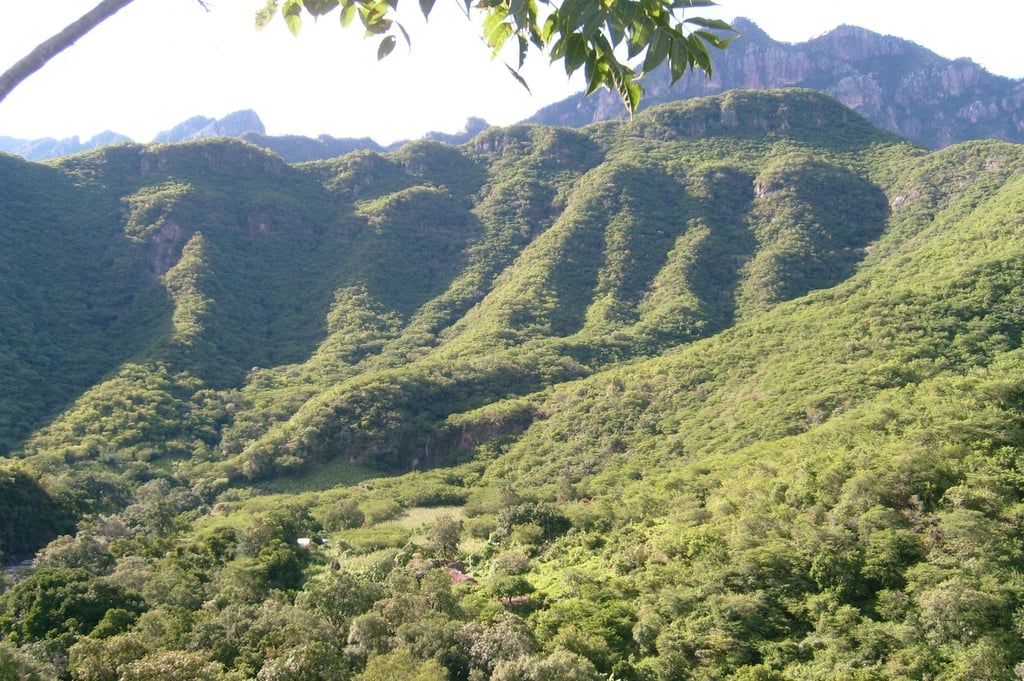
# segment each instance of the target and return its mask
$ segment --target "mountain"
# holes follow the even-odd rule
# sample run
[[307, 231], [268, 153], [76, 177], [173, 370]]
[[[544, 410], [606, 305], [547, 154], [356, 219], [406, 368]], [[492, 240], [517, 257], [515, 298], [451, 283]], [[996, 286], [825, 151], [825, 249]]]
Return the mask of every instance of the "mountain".
[[[739, 18], [733, 23], [739, 34], [728, 49], [715, 54], [713, 77], [690, 71], [673, 86], [665, 66], [644, 78], [643, 108], [670, 101], [718, 94], [734, 89], [809, 88], [824, 92], [866, 117], [872, 124], [935, 150], [962, 141], [984, 139], [1024, 142], [1024, 82], [990, 74], [969, 59], [948, 60], [912, 42], [853, 26], [841, 26], [820, 37], [797, 45], [774, 40], [748, 19]], [[316, 138], [292, 135], [268, 136], [256, 112], [244, 109], [219, 119], [197, 116], [157, 135], [153, 141], [167, 143], [219, 136], [237, 137], [277, 153], [290, 163], [330, 158], [358, 150], [384, 151], [383, 147], [369, 138], [335, 138], [324, 134]], [[582, 93], [545, 107], [524, 122], [580, 128], [595, 122], [624, 118], [626, 112], [615, 94], [602, 90], [584, 99]], [[131, 140], [107, 131], [82, 144], [77, 137], [66, 140], [23, 140], [0, 136], [0, 150], [34, 160], [43, 160]], [[479, 118], [469, 118], [465, 130], [452, 134], [429, 131], [423, 138], [462, 145], [489, 125]], [[404, 141], [388, 146], [393, 150]]]
[[229, 114], [220, 120], [199, 116], [188, 120], [168, 131], [163, 132], [154, 137], [154, 142], [174, 143], [213, 137], [230, 137], [242, 139], [280, 155], [284, 160], [291, 163], [330, 158], [360, 150], [383, 151], [382, 147], [369, 138], [335, 138], [324, 134], [315, 139], [296, 135], [270, 136], [265, 133], [265, 127], [257, 114], [250, 109]]
[[[264, 136], [265, 130], [262, 122], [256, 113], [249, 109], [229, 114], [220, 120], [203, 116], [195, 116], [166, 131], [157, 134], [153, 141], [157, 143], [175, 143], [204, 138], [221, 136], [240, 137], [247, 135]], [[0, 151], [18, 155], [29, 160], [46, 160], [91, 150], [110, 145], [133, 142], [130, 138], [107, 130], [82, 143], [77, 136], [62, 140], [47, 138], [35, 140], [26, 140], [8, 137], [0, 137]], [[350, 147], [344, 151], [351, 151]]]
[[179, 124], [170, 130], [159, 133], [152, 140], [157, 143], [172, 143], [217, 136], [240, 137], [245, 133], [253, 132], [259, 134], [265, 134], [265, 129], [262, 122], [253, 110], [245, 110], [232, 113], [221, 119], [215, 119], [202, 116], [193, 117]]
[[[990, 74], [969, 59], [948, 60], [912, 42], [853, 26], [841, 26], [820, 37], [797, 45], [775, 41], [749, 19], [737, 18], [733, 24], [739, 34], [729, 48], [715, 55], [713, 77], [690, 71], [673, 86], [666, 66], [644, 78], [643, 108], [670, 101], [719, 94], [732, 89], [810, 88], [826, 93], [866, 117], [872, 124], [935, 150], [961, 141], [984, 139], [1024, 142], [1024, 82]], [[242, 110], [218, 119], [198, 115], [156, 136], [153, 142], [172, 143], [217, 136], [239, 137], [278, 154], [291, 163], [331, 158], [357, 150], [384, 151], [383, 147], [369, 138], [335, 138], [324, 134], [316, 138], [292, 135], [267, 136], [262, 122], [253, 110]], [[573, 127], [626, 117], [616, 94], [602, 90], [586, 98], [580, 94], [545, 107], [524, 122]], [[107, 131], [82, 144], [77, 138], [28, 140], [0, 137], [0, 150], [34, 160], [43, 160], [131, 140]], [[470, 117], [464, 130], [453, 134], [428, 131], [424, 139], [463, 144], [489, 126], [484, 120]], [[392, 150], [405, 142], [389, 145]]]
[[31, 160], [44, 160], [86, 151], [107, 145], [132, 141], [127, 137], [110, 131], [106, 131], [95, 136], [82, 143], [77, 136], [60, 140], [49, 138], [29, 140], [0, 136], [0, 152], [15, 154]]
[[478, 117], [470, 117], [466, 122], [462, 130], [455, 133], [446, 133], [434, 131], [429, 132], [424, 135], [423, 139], [443, 142], [455, 145], [466, 143], [491, 126], [485, 120]]
[[[359, 150], [384, 151], [383, 147], [369, 138], [335, 138], [324, 134], [316, 138], [293, 135], [271, 136], [265, 134], [265, 127], [257, 114], [251, 110], [241, 110], [219, 119], [202, 116], [193, 117], [168, 130], [157, 134], [153, 141], [157, 143], [176, 143], [221, 136], [243, 139], [278, 154], [288, 162], [294, 163], [312, 160], [331, 158]], [[17, 155], [30, 160], [41, 161], [91, 150], [110, 145], [133, 142], [129, 137], [108, 131], [95, 136], [86, 142], [80, 142], [78, 136], [60, 141], [49, 138], [34, 140], [0, 137], [0, 151]], [[467, 141], [469, 134], [452, 136], [452, 140]]]
[[650, 107], [629, 121], [606, 121], [580, 129], [535, 125], [489, 128], [459, 147], [423, 140], [387, 153], [363, 150], [325, 161], [293, 164], [246, 142], [222, 138], [163, 145], [118, 145], [41, 164], [0, 154], [0, 452], [0, 549], [17, 557], [36, 553], [32, 570], [0, 597], [0, 664], [40, 678], [326, 678], [349, 679], [1010, 678], [1024, 659], [1020, 634], [1024, 425], [1024, 146], [998, 141], [967, 142], [933, 152], [882, 130], [821, 92], [791, 89], [736, 92]]
[[[852, 26], [841, 26], [814, 40], [793, 44], [775, 41], [748, 19], [738, 18], [733, 24], [739, 34], [728, 49], [715, 53], [713, 76], [691, 71], [673, 86], [667, 68], [662, 68], [644, 78], [643, 107], [670, 101], [717, 94], [733, 89], [804, 87], [824, 92], [861, 114], [877, 126], [935, 150], [965, 140], [994, 139], [1024, 143], [1024, 82], [990, 74], [969, 59], [948, 60], [911, 42]], [[600, 91], [589, 97], [575, 96], [543, 108], [527, 122], [579, 127], [598, 121], [624, 117], [624, 108], [613, 93]]]
[[288, 163], [295, 163], [332, 158], [360, 150], [385, 151], [383, 147], [370, 138], [336, 138], [326, 135], [321, 135], [316, 138], [295, 135], [271, 136], [254, 132], [244, 132], [239, 138], [277, 154]]

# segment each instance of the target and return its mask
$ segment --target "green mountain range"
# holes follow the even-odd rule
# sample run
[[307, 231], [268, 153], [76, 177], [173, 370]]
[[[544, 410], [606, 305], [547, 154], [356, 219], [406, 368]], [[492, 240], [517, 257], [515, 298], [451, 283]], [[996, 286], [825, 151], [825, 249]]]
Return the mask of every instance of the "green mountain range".
[[649, 108], [634, 118], [575, 129], [530, 125], [488, 129], [460, 147], [420, 140], [391, 153], [364, 151], [297, 165], [241, 141], [218, 139], [171, 145], [117, 145], [40, 164], [0, 154], [0, 548], [10, 559], [36, 555], [34, 567], [0, 597], [0, 678], [143, 679], [1011, 679], [1024, 671], [1022, 515], [1024, 511], [1024, 146], [983, 140], [930, 151], [871, 126], [864, 118], [817, 91], [741, 91]]

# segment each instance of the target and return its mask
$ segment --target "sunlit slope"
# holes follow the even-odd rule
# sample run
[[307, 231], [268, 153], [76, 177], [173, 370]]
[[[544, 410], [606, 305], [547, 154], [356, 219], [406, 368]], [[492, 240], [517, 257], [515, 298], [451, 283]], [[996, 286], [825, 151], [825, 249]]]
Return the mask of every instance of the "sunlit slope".
[[[1017, 147], [977, 144], [931, 155], [872, 127], [830, 99], [806, 91], [739, 93], [652, 109], [630, 122], [605, 123], [578, 132], [533, 126], [489, 130], [461, 149], [420, 142], [389, 155], [361, 152], [327, 162], [290, 166], [263, 152], [231, 140], [153, 147], [126, 145], [40, 167], [11, 161], [27, 178], [48, 173], [63, 180], [72, 199], [101, 207], [82, 217], [83, 242], [119, 264], [124, 299], [96, 345], [101, 360], [88, 365], [95, 387], [35, 388], [14, 355], [5, 379], [30, 396], [6, 436], [14, 449], [54, 475], [68, 462], [104, 478], [170, 465], [198, 477], [261, 479], [339, 458], [397, 472], [465, 456], [457, 426], [479, 410], [517, 397], [539, 406], [556, 385], [629, 364], [629, 371], [662, 371], [661, 362], [687, 366], [666, 394], [644, 398], [652, 415], [695, 409], [700, 424], [673, 434], [670, 415], [658, 427], [665, 441], [686, 440], [683, 452], [702, 452], [796, 431], [924, 369], [929, 359], [900, 349], [915, 325], [960, 317], [941, 306], [983, 306], [969, 318], [996, 319], [985, 301], [950, 296], [954, 273], [977, 261], [965, 278], [988, 282], [1015, 253], [999, 236], [998, 264], [970, 255], [985, 242], [966, 234], [1014, 211]], [[73, 289], [88, 311], [112, 284], [52, 238], [47, 247], [93, 279]], [[60, 337], [91, 337], [74, 313], [62, 315]], [[30, 253], [29, 239], [13, 239], [11, 263]], [[526, 413], [517, 407], [509, 427], [519, 433]], [[24, 327], [26, 315], [13, 309], [10, 328]], [[19, 345], [24, 356], [43, 330]], [[927, 258], [953, 260], [933, 268], [921, 263]], [[29, 223], [11, 218], [9, 234]], [[921, 330], [927, 344], [947, 342]]]
[[[814, 127], [791, 134], [789, 125], [748, 138], [734, 136], [736, 122], [708, 132], [705, 108], [678, 107], [678, 111], [652, 111], [653, 121], [601, 126], [590, 133], [604, 143], [605, 155], [600, 161], [576, 133], [552, 134], [541, 128], [486, 133], [474, 143], [473, 152], [498, 159], [478, 211], [483, 229], [523, 245], [503, 250], [510, 263], [496, 272], [488, 288], [474, 289], [479, 301], [437, 334], [430, 348], [422, 347], [411, 362], [393, 360], [403, 342], [387, 345], [367, 369], [308, 400], [289, 422], [275, 424], [268, 440], [255, 440], [243, 454], [242, 469], [264, 475], [272, 458], [279, 455], [290, 468], [307, 459], [321, 462], [339, 454], [363, 461], [385, 458], [391, 465], [430, 464], [450, 454], [448, 417], [509, 397], [528, 395], [561, 380], [583, 376], [625, 360], [653, 355], [727, 329], [739, 318], [754, 316], [780, 302], [836, 284], [854, 274], [868, 246], [885, 231], [889, 208], [876, 160], [888, 149], [895, 165], [920, 152], [866, 126], [853, 132], [840, 127], [837, 148], [820, 147], [823, 130]], [[758, 107], [780, 107], [775, 97], [723, 98], [715, 106], [757, 119]], [[803, 93], [790, 102], [795, 115], [823, 122], [833, 104]], [[549, 168], [550, 186], [559, 189], [553, 213], [550, 195], [530, 191], [539, 168]], [[499, 213], [489, 199], [493, 193], [519, 198], [515, 213]], [[522, 139], [541, 134], [540, 153], [523, 154]], [[522, 214], [530, 211], [551, 224], [540, 230]], [[593, 159], [594, 167], [565, 167], [571, 158]], [[691, 137], [692, 117], [698, 117], [704, 137]], [[655, 123], [663, 138], [652, 142], [649, 124]], [[254, 457], [262, 463], [258, 468], [244, 462]], [[446, 296], [466, 285], [463, 277]], [[635, 147], [650, 147], [657, 151], [646, 155]], [[846, 140], [865, 132], [860, 144]], [[806, 110], [824, 106], [817, 116]]]
[[[1024, 326], [1023, 156], [1019, 147], [995, 143], [979, 143], [950, 149], [927, 159], [928, 173], [912, 173], [895, 187], [890, 233], [880, 239], [858, 273], [840, 285], [812, 293], [741, 322], [715, 336], [556, 390], [538, 404], [543, 415], [509, 453], [522, 474], [529, 470], [528, 460], [539, 466], [538, 481], [578, 467], [587, 470], [636, 457], [648, 463], [671, 460], [695, 461], [808, 431], [861, 404], [939, 376], [966, 376], [1018, 351]], [[581, 459], [570, 464], [566, 452], [578, 452]]]
[[204, 678], [675, 679], [1006, 679], [1021, 675], [1024, 541], [1024, 148], [1007, 143], [974, 142], [931, 153], [873, 129], [849, 111], [813, 92], [730, 93], [648, 110], [634, 119], [577, 130], [527, 126], [489, 130], [461, 148], [420, 142], [390, 154], [364, 152], [296, 166], [239, 142], [220, 140], [177, 146], [121, 146], [40, 166], [0, 156], [0, 418], [0, 549], [8, 560], [38, 553], [34, 572], [0, 596], [0, 657], [43, 678], [120, 678], [187, 669]]

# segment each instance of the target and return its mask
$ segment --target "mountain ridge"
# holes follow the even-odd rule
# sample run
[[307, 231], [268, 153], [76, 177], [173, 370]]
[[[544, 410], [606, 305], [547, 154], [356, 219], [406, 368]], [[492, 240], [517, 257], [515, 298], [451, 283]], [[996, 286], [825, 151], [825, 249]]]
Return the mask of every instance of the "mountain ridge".
[[[306, 168], [287, 164], [274, 154], [241, 142], [199, 140], [178, 145], [117, 145], [43, 166], [9, 161], [5, 172], [94, 178], [66, 184], [65, 192], [86, 194], [57, 204], [94, 207], [92, 215], [119, 215], [117, 222], [103, 222], [104, 237], [84, 240], [76, 250], [96, 262], [120, 263], [107, 284], [89, 274], [76, 296], [100, 285], [116, 285], [107, 304], [82, 306], [70, 296], [64, 319], [88, 321], [81, 331], [66, 330], [57, 335], [86, 348], [85, 338], [96, 337], [95, 351], [121, 347], [106, 336], [120, 325], [175, 310], [158, 346], [172, 365], [200, 360], [189, 372], [220, 385], [239, 380], [250, 367], [297, 360], [311, 351], [333, 301], [326, 292], [341, 290], [404, 320], [410, 351], [443, 330], [450, 340], [505, 348], [538, 335], [571, 336], [589, 328], [632, 326], [636, 332], [671, 343], [688, 336], [658, 328], [672, 318], [675, 294], [650, 295], [651, 329], [636, 316], [637, 290], [650, 286], [676, 235], [652, 233], [645, 239], [665, 251], [645, 266], [647, 274], [626, 276], [640, 261], [618, 272], [560, 267], [538, 279], [509, 280], [508, 303], [482, 307], [481, 292], [526, 249], [554, 249], [542, 258], [561, 263], [569, 243], [596, 258], [611, 233], [602, 237], [598, 220], [613, 204], [627, 222], [648, 213], [643, 223], [667, 220], [680, 230], [686, 225], [626, 194], [611, 205], [599, 195], [580, 199], [575, 211], [586, 216], [554, 227], [573, 185], [592, 172], [597, 186], [652, 185], [671, 193], [679, 180], [644, 168], [638, 157], [647, 147], [655, 161], [668, 142], [711, 148], [719, 138], [731, 144], [756, 144], [768, 134], [786, 144], [813, 145], [827, 139], [840, 154], [860, 154], [874, 145], [902, 148], [906, 143], [876, 129], [837, 103], [807, 90], [783, 96], [736, 93], [651, 111], [630, 124], [611, 121], [588, 132], [528, 126], [486, 130], [461, 149], [427, 141], [410, 144], [388, 155], [363, 150]], [[779, 176], [726, 172], [703, 191], [737, 191], [736, 183], [750, 183], [749, 201], [772, 196], [789, 173], [859, 194], [848, 219], [867, 210], [876, 229], [882, 220], [876, 192], [836, 166], [811, 164], [797, 152], [796, 165]], [[792, 247], [784, 241], [770, 247], [780, 251], [763, 263], [763, 276], [780, 288], [772, 294], [756, 285], [738, 298], [752, 310], [795, 295], [819, 274], [808, 272], [785, 284], [785, 268], [771, 262]], [[299, 281], [320, 295], [300, 305], [261, 291], [259, 272], [281, 283], [276, 290], [293, 292]], [[20, 230], [54, 228], [68, 218], [57, 215], [32, 219], [7, 236], [12, 259]], [[825, 239], [820, 257], [792, 256], [811, 268], [812, 258], [828, 258], [823, 286], [845, 256]], [[387, 246], [416, 238], [422, 261], [405, 263], [402, 249]], [[264, 349], [234, 358], [202, 359], [214, 347], [231, 354], [245, 347]], [[594, 289], [604, 302], [585, 314], [584, 300], [571, 297]], [[591, 361], [623, 351], [588, 342]], [[211, 313], [229, 300], [237, 311], [233, 322]], [[18, 266], [56, 271], [29, 257], [25, 255]], [[335, 209], [343, 227], [327, 228], [323, 221]], [[727, 306], [712, 315], [730, 320], [738, 311]], [[294, 268], [272, 267], [272, 262], [295, 257]], [[81, 277], [72, 258], [63, 277]], [[490, 195], [471, 213], [479, 192], [487, 187]], [[535, 307], [512, 302], [525, 295], [538, 301]], [[459, 319], [464, 314], [484, 316], [468, 326]], [[231, 268], [234, 284], [216, 274], [225, 267]], [[677, 206], [680, 215], [696, 209], [698, 202]], [[461, 267], [469, 268], [455, 280], [441, 284]], [[635, 160], [609, 164], [609, 154]], [[224, 204], [226, 187], [239, 196]], [[455, 240], [451, 231], [459, 224], [465, 232]], [[449, 286], [447, 294], [419, 309]], [[420, 226], [407, 234], [406, 220]], [[42, 384], [60, 386], [56, 375]], [[112, 176], [101, 180], [92, 167]]]
[[[645, 77], [643, 107], [674, 100], [718, 94], [730, 89], [769, 89], [783, 87], [805, 87], [823, 91], [868, 118], [873, 124], [934, 149], [960, 141], [988, 138], [1024, 142], [1024, 81], [992, 75], [969, 59], [945, 59], [911, 41], [844, 24], [818, 37], [799, 43], [777, 42], [750, 20], [740, 17], [734, 23], [740, 34], [731, 47], [715, 55], [715, 71], [710, 80], [700, 73], [688, 72], [676, 86], [669, 86], [667, 69], [660, 69]], [[306, 137], [297, 135], [267, 136], [262, 122], [253, 110], [240, 110], [219, 119], [197, 116], [155, 136], [154, 142], [180, 142], [195, 138], [222, 135], [242, 138], [274, 151], [290, 162], [319, 160], [362, 149], [380, 151], [386, 148], [369, 138]], [[624, 118], [625, 112], [614, 94], [602, 90], [586, 98], [576, 95], [544, 107], [524, 121], [577, 128], [602, 120]], [[44, 160], [131, 139], [108, 130], [83, 143], [78, 138], [29, 140], [0, 137], [0, 150], [34, 160]], [[452, 133], [428, 132], [422, 137], [461, 145], [489, 125], [481, 119], [470, 117], [463, 131]], [[406, 142], [402, 140], [386, 147], [391, 150]]]
[[1024, 146], [986, 139], [932, 151], [885, 131], [819, 91], [730, 91], [649, 108], [633, 117], [575, 129], [526, 124], [484, 130], [460, 147], [424, 140], [387, 152], [364, 151], [299, 165], [244, 141], [214, 137], [181, 144], [117, 145], [40, 164], [0, 155], [0, 290], [0, 429], [0, 549], [19, 557], [37, 552], [30, 570], [0, 596], [0, 663], [46, 678], [207, 678], [212, 679], [335, 678], [670, 680], [682, 678], [1011, 678], [1024, 659], [1017, 614], [1024, 605], [1020, 520], [1024, 498]]
[[[641, 106], [650, 106], [667, 101], [718, 94], [731, 89], [806, 87], [824, 92], [868, 118], [874, 125], [933, 149], [961, 141], [990, 138], [1014, 142], [1024, 142], [1024, 118], [1019, 114], [1024, 101], [1024, 81], [993, 75], [968, 59], [948, 60], [910, 41], [846, 24], [802, 44], [775, 41], [751, 21], [737, 18], [736, 27], [740, 34], [728, 48], [716, 53], [712, 77], [692, 71], [671, 87], [667, 69], [656, 70], [642, 81], [646, 91]], [[573, 97], [543, 108], [527, 121], [575, 127], [624, 115], [614, 95], [600, 91], [587, 98]]]

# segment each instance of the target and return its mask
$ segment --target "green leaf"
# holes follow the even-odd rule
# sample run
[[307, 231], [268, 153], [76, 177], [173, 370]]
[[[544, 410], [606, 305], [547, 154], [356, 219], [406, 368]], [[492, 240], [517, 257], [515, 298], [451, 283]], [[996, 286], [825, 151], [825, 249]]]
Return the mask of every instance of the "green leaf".
[[516, 27], [520, 28], [526, 25], [527, 21], [527, 4], [526, 0], [509, 0], [509, 13], [512, 17]]
[[673, 84], [681, 78], [690, 64], [687, 41], [673, 41], [668, 57], [671, 74], [671, 82]]
[[301, 30], [301, 14], [303, 7], [301, 0], [285, 0], [282, 10], [282, 14], [288, 28], [292, 35], [297, 37]]
[[630, 113], [635, 113], [638, 109], [642, 97], [643, 89], [639, 82], [631, 78], [626, 78], [619, 86], [618, 91]]
[[[553, 39], [555, 34], [561, 32], [557, 19], [557, 13], [553, 13], [546, 19], [545, 23], [540, 32], [540, 38], [544, 45], [548, 45], [554, 42]], [[553, 60], [558, 57], [553, 52], [549, 52]]]
[[435, 0], [419, 0], [419, 5], [422, 13], [425, 19], [429, 19], [429, 16], [435, 4]]
[[256, 30], [261, 30], [267, 26], [277, 12], [278, 8], [278, 4], [277, 0], [267, 0], [266, 5], [255, 14], [255, 24]]
[[628, 38], [627, 43], [627, 54], [630, 59], [634, 58], [641, 53], [650, 44], [650, 36], [655, 29], [653, 23], [647, 17], [637, 17], [627, 31]]
[[314, 17], [322, 16], [334, 10], [340, 4], [338, 0], [303, 0], [302, 4], [307, 12]]
[[486, 43], [491, 46], [493, 51], [495, 57], [501, 50], [508, 39], [513, 33], [513, 29], [510, 23], [504, 22], [494, 27], [494, 29], [485, 36]]
[[487, 45], [491, 47], [494, 57], [498, 54], [509, 37], [514, 33], [511, 24], [505, 22], [507, 15], [507, 9], [501, 5], [490, 9], [483, 22], [483, 36]]
[[358, 10], [360, 18], [366, 30], [367, 35], [382, 35], [391, 29], [392, 21], [386, 17], [390, 7], [386, 2], [376, 2], [372, 4], [360, 5]]
[[578, 15], [579, 11], [578, 6], [582, 0], [563, 0], [560, 7], [551, 15], [556, 17], [559, 23], [559, 32], [563, 33], [572, 32], [575, 27], [574, 22], [574, 18]]
[[526, 89], [528, 93], [532, 94], [527, 82], [516, 70], [506, 64], [506, 67], [514, 78]]
[[381, 40], [377, 52], [377, 59], [381, 60], [390, 54], [395, 47], [397, 41], [395, 37], [390, 34]]
[[607, 62], [598, 58], [591, 53], [586, 61], [585, 73], [587, 82], [586, 95], [590, 95], [602, 86], [609, 82], [609, 71]]
[[612, 63], [621, 66], [614, 54], [614, 49], [612, 45], [602, 33], [598, 32], [593, 35], [590, 39], [592, 50], [601, 55], [609, 55]]
[[696, 7], [710, 7], [717, 6], [718, 3], [713, 0], [674, 0], [670, 6], [673, 9], [686, 9]]
[[672, 45], [672, 36], [663, 30], [657, 29], [653, 34], [653, 39], [650, 43], [641, 70], [644, 73], [649, 73], [666, 60], [669, 54], [669, 51]]
[[528, 51], [529, 43], [526, 38], [519, 36], [518, 39], [519, 46], [518, 55], [518, 68], [523, 68]]
[[564, 31], [574, 32], [582, 28], [581, 33], [588, 38], [593, 35], [604, 18], [603, 5], [599, 0], [567, 0], [559, 10], [559, 14], [562, 18], [563, 27]]
[[614, 46], [619, 45], [631, 29], [639, 11], [637, 4], [631, 0], [620, 0], [611, 4], [606, 21], [607, 32]]
[[600, 27], [604, 22], [607, 15], [601, 2], [593, 2], [585, 4], [585, 10], [580, 17], [580, 25], [582, 28], [582, 34], [588, 38], [597, 34]]
[[349, 27], [357, 14], [357, 6], [355, 0], [346, 0], [342, 8], [340, 19], [341, 24], [343, 28]]
[[586, 62], [589, 50], [586, 40], [579, 33], [572, 33], [564, 37], [564, 57], [566, 72], [569, 76], [581, 67]]
[[508, 10], [503, 6], [497, 6], [488, 10], [483, 20], [481, 25], [484, 36], [492, 31], [508, 17]]
[[726, 48], [731, 40], [731, 37], [722, 37], [716, 34], [704, 30], [700, 30], [691, 34], [691, 37], [699, 38], [708, 44], [720, 49]]
[[733, 28], [729, 23], [722, 20], [717, 20], [698, 17], [684, 19], [684, 23], [688, 23], [697, 25], [707, 29], [728, 31], [735, 32]]
[[691, 35], [689, 54], [692, 61], [695, 65], [710, 74], [712, 70], [712, 64], [710, 54], [705, 43], [700, 40], [702, 38], [707, 42], [706, 36], [711, 35], [701, 31], [698, 31]]

